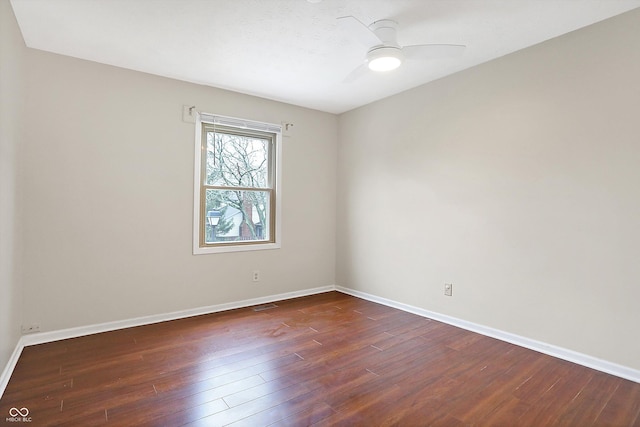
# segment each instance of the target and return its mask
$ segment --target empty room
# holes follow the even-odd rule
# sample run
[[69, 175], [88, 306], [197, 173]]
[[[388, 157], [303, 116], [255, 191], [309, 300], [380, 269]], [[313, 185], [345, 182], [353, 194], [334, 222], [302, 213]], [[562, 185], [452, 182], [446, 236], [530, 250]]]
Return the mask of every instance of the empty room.
[[283, 426], [640, 426], [640, 0], [0, 0], [0, 425]]

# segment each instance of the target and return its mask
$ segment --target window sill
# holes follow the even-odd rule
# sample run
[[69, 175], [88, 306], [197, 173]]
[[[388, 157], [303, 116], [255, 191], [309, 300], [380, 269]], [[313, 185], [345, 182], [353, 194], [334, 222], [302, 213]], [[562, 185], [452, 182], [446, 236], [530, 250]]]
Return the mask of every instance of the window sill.
[[280, 249], [281, 247], [280, 243], [263, 243], [265, 244], [255, 243], [257, 244], [243, 245], [224, 245], [213, 247], [193, 247], [193, 255], [198, 255], [220, 253], [239, 252], [243, 252], [261, 250], [265, 250]]

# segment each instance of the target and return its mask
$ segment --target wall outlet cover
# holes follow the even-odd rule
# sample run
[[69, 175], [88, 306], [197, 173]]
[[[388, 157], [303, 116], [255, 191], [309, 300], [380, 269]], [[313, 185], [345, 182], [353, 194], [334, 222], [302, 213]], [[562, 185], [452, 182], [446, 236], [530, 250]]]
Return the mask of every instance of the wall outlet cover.
[[444, 292], [445, 296], [452, 296], [452, 284], [445, 283], [444, 288]]

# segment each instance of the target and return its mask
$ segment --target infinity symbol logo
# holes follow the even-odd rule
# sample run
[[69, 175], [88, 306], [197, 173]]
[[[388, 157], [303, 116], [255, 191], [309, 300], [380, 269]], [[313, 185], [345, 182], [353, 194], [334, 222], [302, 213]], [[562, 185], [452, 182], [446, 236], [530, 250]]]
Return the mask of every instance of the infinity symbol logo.
[[18, 409], [14, 407], [13, 407], [9, 410], [9, 414], [11, 417], [15, 417], [19, 415], [22, 417], [26, 417], [29, 413], [29, 410], [25, 407]]

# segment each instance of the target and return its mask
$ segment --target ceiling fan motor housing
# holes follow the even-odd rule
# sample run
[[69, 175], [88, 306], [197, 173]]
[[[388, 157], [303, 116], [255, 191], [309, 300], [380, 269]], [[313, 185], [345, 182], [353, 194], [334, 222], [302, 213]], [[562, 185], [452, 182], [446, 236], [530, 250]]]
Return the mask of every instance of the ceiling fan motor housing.
[[397, 41], [397, 22], [392, 20], [385, 19], [376, 21], [369, 26], [369, 28], [382, 42], [382, 46], [393, 46], [398, 48], [400, 47]]

